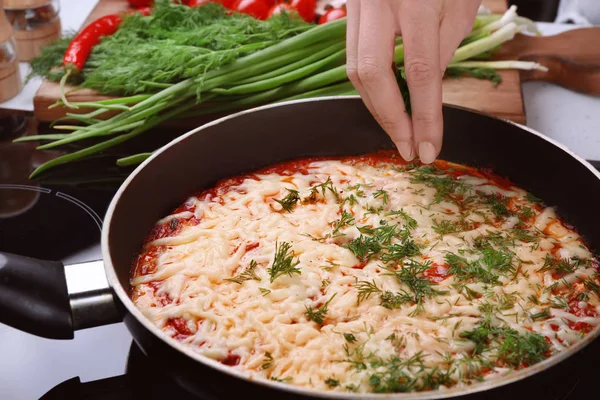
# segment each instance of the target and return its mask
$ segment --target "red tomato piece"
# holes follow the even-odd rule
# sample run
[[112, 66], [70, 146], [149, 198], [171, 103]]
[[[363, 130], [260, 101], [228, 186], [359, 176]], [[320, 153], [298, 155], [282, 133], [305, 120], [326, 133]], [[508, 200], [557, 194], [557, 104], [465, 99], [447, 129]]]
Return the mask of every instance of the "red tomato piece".
[[264, 0], [239, 0], [235, 3], [234, 10], [249, 15], [255, 18], [261, 20], [266, 20], [269, 14], [269, 7]]
[[343, 18], [347, 16], [347, 13], [346, 8], [332, 8], [328, 10], [325, 13], [319, 17], [318, 24], [322, 24], [334, 21], [335, 20]]
[[271, 16], [277, 15], [283, 12], [287, 12], [288, 13], [292, 12], [296, 12], [289, 4], [285, 3], [283, 3], [272, 6], [269, 11], [268, 18], [273, 17]]
[[316, 12], [317, 0], [289, 0], [287, 3], [300, 14], [301, 17], [307, 22], [314, 22], [316, 18]]
[[155, 1], [153, 0], [128, 0], [128, 4], [132, 7], [138, 8], [139, 7], [150, 6]]

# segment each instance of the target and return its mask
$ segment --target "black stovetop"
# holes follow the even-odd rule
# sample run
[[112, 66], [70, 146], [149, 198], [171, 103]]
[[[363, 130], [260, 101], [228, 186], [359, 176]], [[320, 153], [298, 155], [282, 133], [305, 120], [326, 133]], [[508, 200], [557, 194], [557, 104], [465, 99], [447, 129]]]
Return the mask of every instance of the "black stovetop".
[[[117, 157], [109, 158], [108, 163], [105, 156], [62, 168], [38, 181], [30, 181], [27, 176], [36, 166], [57, 155], [57, 151], [36, 151], [34, 144], [14, 144], [11, 140], [20, 136], [36, 134], [37, 124], [32, 117], [15, 113], [0, 115], [0, 250], [43, 259], [77, 262], [101, 259], [99, 244], [103, 216], [111, 199], [120, 183], [130, 171], [106, 167]], [[81, 384], [79, 377], [60, 383], [46, 394], [43, 399], [121, 400], [130, 399], [199, 399], [181, 390], [174, 380], [164, 374], [165, 366], [158, 360], [148, 359], [136, 345], [131, 345], [126, 374]], [[599, 398], [595, 393], [599, 374], [600, 339], [583, 351], [548, 371], [521, 382], [502, 389], [462, 398], [466, 400], [493, 399], [541, 399], [558, 400]], [[209, 390], [200, 399], [221, 400], [217, 390]], [[207, 382], [207, 388], [231, 384], [226, 378], [221, 382]], [[272, 398], [271, 394], [265, 393], [264, 399]]]

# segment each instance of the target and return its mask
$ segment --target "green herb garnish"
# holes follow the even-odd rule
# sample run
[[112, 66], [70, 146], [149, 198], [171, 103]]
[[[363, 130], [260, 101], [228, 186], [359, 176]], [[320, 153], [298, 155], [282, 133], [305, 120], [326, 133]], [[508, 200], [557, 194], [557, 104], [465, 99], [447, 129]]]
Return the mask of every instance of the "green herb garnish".
[[374, 198], [381, 198], [383, 203], [383, 204], [387, 204], [388, 200], [389, 200], [389, 196], [388, 192], [382, 189], [381, 189], [374, 192]]
[[305, 315], [310, 319], [320, 325], [322, 325], [326, 317], [328, 311], [328, 307], [329, 303], [333, 300], [337, 293], [336, 293], [325, 303], [319, 307], [315, 308], [306, 306], [306, 310]]
[[332, 236], [335, 237], [339, 235], [340, 235], [340, 229], [351, 225], [354, 224], [355, 219], [353, 215], [350, 213], [344, 210], [342, 210], [341, 218], [333, 223], [334, 231], [333, 229]]
[[282, 209], [283, 210], [287, 212], [291, 212], [299, 201], [300, 201], [300, 196], [298, 191], [296, 190], [290, 189], [285, 189], [289, 192], [288, 193], [282, 200], [274, 199], [274, 200], [281, 205]]
[[325, 384], [330, 387], [335, 387], [339, 386], [339, 381], [334, 379], [331, 377], [325, 380]]
[[227, 281], [233, 282], [241, 285], [245, 281], [251, 280], [255, 280], [260, 281], [260, 276], [256, 275], [255, 271], [257, 264], [255, 260], [251, 260], [249, 267], [241, 273], [232, 278], [224, 279]]
[[263, 370], [271, 368], [273, 365], [273, 358], [270, 352], [266, 352], [264, 357], [262, 366], [261, 367]]
[[289, 275], [290, 277], [294, 274], [300, 275], [301, 271], [298, 267], [299, 261], [294, 259], [294, 255], [290, 244], [286, 242], [280, 243], [282, 244], [276, 243], [276, 249], [273, 264], [268, 270], [271, 284], [274, 280], [283, 275]]

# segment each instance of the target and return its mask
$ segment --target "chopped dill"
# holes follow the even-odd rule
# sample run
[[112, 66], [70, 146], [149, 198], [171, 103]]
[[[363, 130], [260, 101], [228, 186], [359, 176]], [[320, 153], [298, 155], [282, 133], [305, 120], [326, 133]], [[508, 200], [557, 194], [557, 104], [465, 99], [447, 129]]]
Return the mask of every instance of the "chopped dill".
[[385, 263], [391, 263], [389, 262], [397, 263], [401, 262], [404, 258], [409, 257], [413, 257], [421, 254], [421, 250], [417, 244], [411, 239], [406, 239], [401, 243], [397, 243], [391, 244], [385, 248], [386, 252], [382, 253], [380, 257], [381, 261]]
[[273, 365], [273, 358], [270, 352], [266, 352], [263, 361], [263, 365], [262, 363], [261, 369], [265, 370], [271, 368]]
[[282, 244], [276, 243], [276, 250], [272, 266], [268, 270], [270, 277], [270, 282], [272, 282], [279, 277], [286, 274], [290, 276], [294, 274], [300, 275], [301, 271], [298, 267], [299, 261], [294, 259], [294, 255], [290, 244], [286, 242], [280, 243]]
[[449, 266], [448, 272], [452, 274], [461, 281], [465, 281], [469, 280], [480, 281], [490, 284], [499, 284], [498, 276], [482, 267], [478, 261], [470, 262], [464, 258], [452, 253], [445, 254], [445, 259]]
[[305, 315], [310, 319], [320, 325], [322, 325], [326, 317], [328, 311], [328, 307], [329, 303], [333, 300], [337, 293], [336, 293], [325, 303], [319, 307], [315, 308], [306, 306], [306, 310]]
[[299, 191], [291, 189], [285, 189], [289, 192], [288, 193], [282, 200], [274, 199], [274, 200], [281, 205], [283, 211], [290, 212], [292, 211], [300, 199]]
[[255, 271], [257, 264], [255, 260], [251, 260], [249, 267], [239, 274], [232, 278], [224, 279], [227, 281], [233, 282], [241, 285], [244, 281], [253, 280], [261, 281], [261, 278], [257, 275], [256, 275]]
[[409, 258], [399, 270], [388, 270], [390, 275], [395, 276], [398, 280], [406, 285], [411, 291], [413, 295], [413, 301], [418, 304], [424, 299], [440, 295], [445, 293], [434, 288], [435, 284], [428, 279], [422, 276], [422, 273], [430, 269], [432, 264], [428, 261], [421, 263]]
[[351, 206], [358, 204], [358, 200], [354, 194], [352, 194], [349, 196], [344, 198], [342, 202], [342, 204], [348, 203]]
[[437, 191], [433, 201], [433, 205], [439, 203], [443, 200], [452, 201], [454, 195], [466, 193], [470, 186], [450, 176], [446, 175], [444, 171], [433, 165], [428, 165], [424, 166], [418, 167], [413, 170], [413, 175], [410, 180], [411, 183], [420, 184], [424, 184], [435, 189]]
[[407, 292], [402, 290], [394, 294], [392, 291], [387, 291], [380, 295], [380, 305], [391, 310], [391, 309], [400, 308], [405, 304], [412, 303], [414, 300], [414, 296]]
[[331, 378], [328, 378], [324, 381], [327, 386], [332, 387], [336, 387], [340, 385], [339, 381], [334, 379], [335, 378], [329, 377]]
[[317, 195], [320, 191], [323, 197], [325, 198], [327, 191], [331, 192], [335, 198], [337, 202], [341, 202], [341, 198], [337, 189], [334, 185], [330, 177], [328, 177], [326, 181], [320, 184], [311, 187], [309, 196], [302, 201], [307, 202], [315, 202], [317, 199]]
[[544, 308], [543, 310], [537, 313], [529, 315], [533, 321], [541, 320], [544, 320], [551, 317], [550, 309], [548, 308]]
[[496, 217], [500, 218], [504, 218], [509, 217], [512, 213], [507, 206], [508, 202], [508, 198], [505, 197], [498, 194], [492, 194], [490, 195], [483, 195], [484, 203], [488, 205], [491, 211]]
[[544, 265], [537, 271], [540, 272], [553, 271], [564, 274], [568, 274], [573, 273], [581, 265], [581, 261], [576, 258], [572, 261], [567, 259], [557, 259], [552, 257], [551, 255], [547, 254], [544, 260]]
[[376, 293], [380, 293], [383, 291], [378, 288], [374, 280], [372, 282], [364, 281], [359, 281], [355, 284], [358, 291], [357, 304], [358, 305], [369, 298], [372, 294]]
[[343, 335], [345, 340], [349, 343], [355, 343], [357, 340], [354, 334], [350, 333], [344, 333]]
[[261, 292], [262, 296], [266, 296], [271, 293], [271, 290], [264, 288], [259, 288], [260, 292]]
[[459, 230], [459, 226], [456, 222], [448, 220], [442, 220], [441, 222], [437, 222], [434, 218], [433, 223], [433, 230], [438, 234], [441, 236], [458, 232]]
[[342, 213], [340, 219], [335, 221], [333, 224], [334, 229], [332, 233], [333, 238], [339, 235], [340, 235], [340, 229], [354, 224], [355, 220], [354, 216], [350, 213], [342, 209]]
[[523, 229], [512, 229], [510, 232], [515, 240], [518, 240], [522, 241], [526, 243], [530, 243], [537, 242], [538, 238], [534, 235], [532, 234], [528, 231]]
[[348, 249], [362, 262], [369, 260], [373, 256], [381, 251], [382, 247], [378, 240], [374, 237], [360, 235], [359, 237], [344, 245]]
[[405, 228], [409, 230], [413, 230], [417, 227], [417, 223], [416, 220], [409, 216], [405, 211], [401, 210], [396, 210], [398, 211], [393, 211], [386, 214], [386, 216], [399, 216], [404, 219], [405, 223]]
[[389, 196], [388, 192], [382, 189], [381, 189], [374, 192], [374, 198], [379, 199], [377, 198], [381, 198], [384, 205], [387, 204], [388, 200], [389, 200]]
[[527, 193], [525, 197], [526, 200], [532, 203], [539, 204], [543, 203], [541, 202], [543, 201], [539, 198], [530, 193]]
[[528, 332], [524, 335], [519, 335], [516, 331], [509, 329], [505, 329], [505, 337], [498, 351], [498, 358], [510, 365], [518, 368], [524, 365], [532, 365], [547, 358], [548, 356], [549, 345], [543, 336], [535, 333]]

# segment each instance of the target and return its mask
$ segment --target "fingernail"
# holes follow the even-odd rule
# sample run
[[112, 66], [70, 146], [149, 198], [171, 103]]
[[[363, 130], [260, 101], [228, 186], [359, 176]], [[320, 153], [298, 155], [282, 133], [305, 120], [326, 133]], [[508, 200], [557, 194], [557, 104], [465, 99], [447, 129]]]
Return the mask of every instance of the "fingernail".
[[429, 164], [436, 160], [436, 152], [435, 148], [432, 143], [428, 142], [421, 142], [418, 148], [420, 161], [427, 164]]
[[412, 143], [408, 142], [399, 142], [395, 143], [401, 155], [404, 160], [409, 161], [414, 160], [415, 156], [413, 149]]

